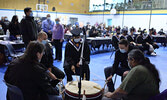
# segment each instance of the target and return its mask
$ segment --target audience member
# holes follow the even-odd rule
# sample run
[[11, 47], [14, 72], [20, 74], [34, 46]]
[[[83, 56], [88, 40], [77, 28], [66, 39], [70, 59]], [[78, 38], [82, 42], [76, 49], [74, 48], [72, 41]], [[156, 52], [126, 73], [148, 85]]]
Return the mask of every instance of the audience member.
[[10, 39], [11, 40], [16, 40], [18, 36], [19, 38], [21, 34], [20, 29], [21, 31], [20, 26], [20, 25], [18, 21], [18, 16], [16, 15], [15, 14], [12, 18], [12, 20], [10, 24], [9, 25]]
[[35, 23], [32, 11], [32, 9], [28, 7], [24, 9], [24, 12], [26, 16], [24, 16], [26, 17], [22, 19], [20, 24], [21, 26], [21, 33], [23, 37], [23, 41], [25, 45], [26, 48], [27, 46], [28, 45], [30, 41], [37, 40], [37, 32], [38, 32], [36, 23]]
[[43, 31], [47, 33], [49, 41], [50, 39], [51, 41], [53, 31], [54, 23], [55, 22], [51, 20], [51, 18], [50, 14], [47, 14], [46, 18], [47, 16], [47, 19], [42, 22], [42, 27]]
[[62, 59], [62, 47], [64, 36], [64, 31], [62, 25], [60, 23], [60, 19], [58, 18], [54, 20], [56, 21], [56, 23], [53, 28], [52, 40], [54, 44], [56, 50], [54, 51], [56, 51], [55, 54], [56, 55], [55, 60], [61, 61]]

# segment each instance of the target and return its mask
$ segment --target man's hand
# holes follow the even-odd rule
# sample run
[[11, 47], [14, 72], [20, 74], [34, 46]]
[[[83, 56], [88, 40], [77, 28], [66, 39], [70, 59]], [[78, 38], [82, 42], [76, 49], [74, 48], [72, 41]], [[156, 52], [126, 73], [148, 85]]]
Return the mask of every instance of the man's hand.
[[109, 92], [105, 93], [107, 94], [104, 94], [105, 97], [110, 98], [111, 98], [113, 93]]
[[112, 79], [112, 75], [108, 77], [106, 81], [110, 81]]
[[51, 30], [47, 30], [49, 31], [47, 32], [51, 34]]
[[75, 65], [78, 67], [80, 67], [79, 62]]
[[64, 42], [63, 41], [63, 39], [60, 39], [60, 43]]
[[71, 69], [75, 74], [75, 67], [76, 66], [72, 65]]

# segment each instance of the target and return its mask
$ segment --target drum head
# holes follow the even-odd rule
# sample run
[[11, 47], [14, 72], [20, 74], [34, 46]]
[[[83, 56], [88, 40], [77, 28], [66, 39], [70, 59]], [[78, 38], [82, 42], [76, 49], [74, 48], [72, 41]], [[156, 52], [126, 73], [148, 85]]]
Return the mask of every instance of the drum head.
[[[101, 86], [98, 84], [90, 81], [82, 80], [81, 93], [82, 96], [84, 89], [85, 91], [85, 95], [91, 95], [96, 94], [100, 92], [101, 92]], [[68, 91], [74, 94], [78, 94], [79, 89], [78, 88], [78, 81], [74, 81], [67, 83], [65, 87], [66, 91]]]

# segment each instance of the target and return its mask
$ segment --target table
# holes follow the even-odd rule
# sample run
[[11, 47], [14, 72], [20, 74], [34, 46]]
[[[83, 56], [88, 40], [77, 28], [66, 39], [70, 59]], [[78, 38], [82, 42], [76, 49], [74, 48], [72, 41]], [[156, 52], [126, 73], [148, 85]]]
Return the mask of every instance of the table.
[[21, 42], [15, 41], [6, 41], [0, 40], [0, 52], [5, 54], [6, 57], [7, 55], [6, 56], [7, 50], [7, 46], [5, 45], [10, 44], [11, 44], [15, 50], [19, 52], [24, 51], [19, 49], [21, 49], [25, 47], [24, 44], [24, 42], [20, 41]]
[[103, 45], [103, 49], [104, 49], [104, 45], [107, 45], [107, 49], [109, 45], [112, 44], [112, 39], [108, 37], [87, 37], [86, 41], [87, 39], [87, 41], [91, 46], [91, 48], [95, 48], [93, 49], [98, 48], [99, 49], [101, 45]]
[[7, 36], [7, 35], [0, 35], [0, 40], [3, 40], [5, 36], [6, 38]]
[[155, 42], [158, 43], [162, 43], [165, 47], [166, 45], [166, 43], [167, 39], [165, 35], [152, 35], [154, 39]]

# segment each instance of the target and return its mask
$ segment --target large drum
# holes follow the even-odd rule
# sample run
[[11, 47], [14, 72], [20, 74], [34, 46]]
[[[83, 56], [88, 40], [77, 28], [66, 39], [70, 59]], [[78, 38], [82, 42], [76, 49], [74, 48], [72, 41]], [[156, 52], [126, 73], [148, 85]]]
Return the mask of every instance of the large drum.
[[[101, 100], [102, 96], [101, 86], [99, 84], [89, 81], [84, 80], [82, 81], [81, 92], [81, 97], [82, 99], [83, 92], [85, 89], [85, 93], [87, 100]], [[78, 93], [79, 89], [78, 88], [78, 81], [71, 81], [73, 82], [69, 82], [65, 87], [65, 100], [78, 100], [78, 96], [79, 98]]]

